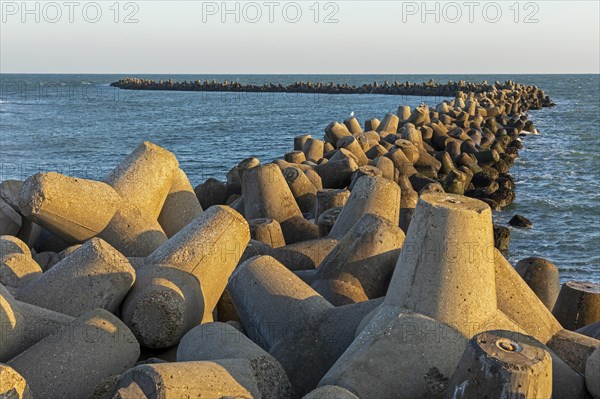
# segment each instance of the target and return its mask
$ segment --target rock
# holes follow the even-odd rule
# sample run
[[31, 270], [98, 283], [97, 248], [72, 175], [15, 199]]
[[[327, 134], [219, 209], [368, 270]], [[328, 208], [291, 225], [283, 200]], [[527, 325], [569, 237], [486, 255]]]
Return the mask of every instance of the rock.
[[547, 346], [567, 364], [574, 370], [580, 374], [585, 376], [587, 364], [586, 361], [596, 348], [600, 345], [600, 341], [565, 329], [561, 329], [547, 342]]
[[507, 251], [510, 243], [510, 230], [503, 226], [495, 225], [493, 226], [494, 240], [494, 245], [498, 250], [503, 251]]
[[523, 216], [519, 214], [517, 214], [510, 219], [509, 224], [510, 226], [522, 228], [529, 228], [533, 227], [533, 225], [528, 219]]
[[365, 123], [365, 130], [366, 132], [371, 131], [376, 131], [380, 123], [379, 119], [375, 118], [371, 118], [373, 119], [366, 120]]
[[522, 332], [529, 334], [548, 346], [558, 356], [573, 369], [582, 374], [585, 370], [585, 360], [597, 345], [600, 345], [600, 341], [564, 329], [552, 314], [536, 295], [508, 261], [498, 253], [494, 256], [496, 275], [496, 297], [499, 309], [519, 326]]
[[356, 138], [352, 136], [347, 136], [339, 139], [336, 144], [336, 148], [341, 149], [345, 149], [353, 154], [356, 160], [359, 167], [364, 166], [368, 164], [369, 160], [361, 146]]
[[358, 134], [363, 133], [363, 131], [356, 117], [351, 117], [349, 118], [344, 120], [343, 122], [346, 126], [352, 135], [353, 134]]
[[310, 135], [300, 135], [293, 138], [294, 146], [294, 150], [297, 151], [302, 151], [304, 145], [307, 140], [313, 137]]
[[389, 113], [384, 116], [381, 122], [378, 126], [376, 130], [378, 132], [392, 133], [396, 133], [398, 129], [399, 120], [399, 116]]

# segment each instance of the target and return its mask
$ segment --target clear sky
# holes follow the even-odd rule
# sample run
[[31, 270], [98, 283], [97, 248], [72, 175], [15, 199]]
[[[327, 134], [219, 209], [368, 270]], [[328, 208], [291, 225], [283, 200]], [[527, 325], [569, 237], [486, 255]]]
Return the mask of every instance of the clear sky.
[[254, 2], [190, 1], [29, 1], [7, 1], [1, 0], [0, 71], [6, 73], [30, 72], [37, 73], [355, 73], [600, 73], [600, 1], [462, 1], [450, 2], [374, 1], [258, 1]]

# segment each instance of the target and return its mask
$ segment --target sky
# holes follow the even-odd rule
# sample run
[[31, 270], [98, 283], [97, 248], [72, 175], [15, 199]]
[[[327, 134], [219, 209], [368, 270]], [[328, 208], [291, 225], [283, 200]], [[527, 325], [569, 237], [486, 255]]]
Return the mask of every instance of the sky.
[[0, 73], [96, 73], [201, 74], [224, 73], [381, 74], [530, 73], [600, 73], [600, 1], [434, 1], [227, 1], [164, 1], [160, 0], [126, 1], [1, 1], [0, 6]]

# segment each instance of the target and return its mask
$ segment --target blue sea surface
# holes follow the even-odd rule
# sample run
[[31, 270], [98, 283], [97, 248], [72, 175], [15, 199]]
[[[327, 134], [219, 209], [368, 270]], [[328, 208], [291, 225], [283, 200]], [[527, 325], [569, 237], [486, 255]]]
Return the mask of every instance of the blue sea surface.
[[[321, 138], [325, 125], [334, 120], [342, 121], [352, 110], [360, 121], [395, 111], [399, 105], [437, 104], [444, 98], [382, 95], [334, 95], [312, 94], [176, 92], [160, 91], [126, 91], [113, 88], [108, 84], [128, 75], [35, 75], [0, 74], [0, 179], [23, 179], [36, 172], [54, 170], [67, 174], [100, 180], [125, 156], [144, 140], [152, 141], [174, 152], [194, 186], [211, 177], [224, 179], [226, 172], [243, 158], [254, 156], [266, 162], [279, 157], [292, 148], [294, 136], [309, 133]], [[529, 113], [541, 135], [524, 137], [524, 147], [511, 172], [516, 178], [516, 200], [512, 205], [493, 215], [497, 223], [506, 224], [516, 212], [525, 215], [535, 226], [530, 229], [511, 229], [511, 243], [507, 256], [512, 263], [528, 256], [539, 256], [549, 259], [559, 267], [562, 281], [573, 279], [600, 283], [600, 75], [246, 75], [133, 75], [150, 79], [239, 81], [243, 83], [289, 83], [301, 81], [347, 83], [357, 85], [370, 82], [399, 81], [423, 82], [432, 79], [438, 82], [465, 80], [478, 82], [510, 79], [521, 83], [539, 85], [553, 100], [557, 106]]]

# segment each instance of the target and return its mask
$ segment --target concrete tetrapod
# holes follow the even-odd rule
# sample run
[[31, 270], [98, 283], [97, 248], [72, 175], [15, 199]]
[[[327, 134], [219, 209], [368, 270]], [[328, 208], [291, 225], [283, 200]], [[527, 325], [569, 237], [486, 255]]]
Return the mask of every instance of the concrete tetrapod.
[[369, 323], [321, 381], [320, 385], [340, 385], [363, 399], [386, 397], [416, 398], [432, 396], [441, 393], [456, 366], [468, 340], [475, 333], [494, 327], [514, 329], [516, 325], [498, 311], [496, 306], [493, 256], [489, 252], [493, 247], [491, 212], [488, 206], [479, 201], [464, 197], [446, 194], [425, 194], [419, 200], [383, 305], [379, 311], [372, 315]]
[[326, 136], [330, 142], [334, 145], [338, 142], [339, 139], [343, 137], [352, 136], [352, 134], [345, 125], [337, 122], [332, 122], [324, 129]]
[[0, 198], [13, 208], [15, 211], [19, 212], [19, 194], [23, 186], [23, 182], [19, 180], [6, 180], [0, 183]]
[[519, 274], [548, 309], [552, 310], [559, 294], [560, 286], [560, 278], [558, 268], [552, 263], [542, 258], [536, 257], [529, 257], [519, 261], [515, 268]]
[[315, 269], [332, 250], [337, 245], [338, 241], [330, 238], [325, 237], [317, 239], [305, 241], [276, 248], [268, 253], [260, 253], [260, 255], [270, 255], [290, 270], [310, 270]]
[[71, 322], [74, 318], [56, 312], [15, 300], [4, 286], [0, 285], [0, 325], [2, 329], [2, 334], [0, 334], [0, 362], [6, 361], [10, 359], [47, 336]]
[[136, 282], [123, 303], [121, 314], [121, 318], [129, 327], [138, 340], [144, 347], [156, 349], [168, 348], [176, 345], [184, 334], [196, 325], [200, 324], [205, 316], [205, 306], [201, 284], [196, 276], [180, 269], [166, 265], [153, 265], [139, 269]]
[[36, 245], [39, 238], [42, 233], [42, 227], [36, 223], [26, 218], [23, 218], [21, 228], [17, 236], [25, 242], [26, 242], [28, 246], [34, 247]]
[[314, 219], [317, 220], [322, 213], [331, 208], [340, 207], [344, 206], [348, 199], [350, 195], [350, 191], [343, 189], [325, 189], [317, 192], [316, 195], [315, 208], [313, 212]]
[[316, 221], [316, 223], [319, 229], [319, 237], [327, 237], [329, 234], [341, 212], [343, 209], [343, 207], [334, 207], [336, 208], [331, 208], [322, 213]]
[[587, 361], [586, 371], [585, 376], [587, 389], [594, 399], [600, 399], [600, 345], [589, 357]]
[[[146, 265], [159, 264], [165, 264], [188, 272], [196, 276], [202, 284], [202, 289], [205, 302], [205, 315], [211, 314], [227, 283], [229, 276], [234, 269], [250, 239], [250, 233], [247, 221], [237, 212], [226, 206], [213, 206], [194, 220], [149, 256], [146, 260]], [[258, 167], [246, 172], [246, 174], [250, 173]]]
[[[202, 320], [212, 322], [212, 313], [227, 284], [228, 279], [238, 262], [250, 239], [249, 225], [240, 214], [226, 206], [216, 205], [211, 207], [146, 258], [145, 265], [137, 272], [140, 276], [123, 304], [122, 311], [123, 319], [132, 329], [143, 345], [154, 348], [165, 348], [176, 344], [184, 333]], [[161, 266], [167, 266], [186, 273], [177, 273], [168, 269], [152, 270]], [[161, 320], [162, 327], [158, 330], [150, 320]], [[166, 300], [165, 297], [171, 297], [173, 301]]]
[[196, 361], [208, 361], [212, 360], [242, 358], [250, 360], [266, 356], [271, 357], [264, 350], [235, 328], [228, 324], [219, 322], [210, 322], [195, 327], [185, 334], [177, 348], [177, 362]]
[[320, 140], [312, 138], [308, 138], [303, 146], [303, 152], [307, 161], [317, 162], [323, 157], [324, 151], [324, 142]]
[[[538, 351], [546, 352], [550, 355], [552, 372], [550, 382], [552, 398], [557, 399], [584, 399], [588, 397], [584, 377], [574, 370], [545, 345], [534, 338], [514, 331], [498, 330], [494, 330], [479, 334], [472, 338], [471, 343], [483, 334], [492, 334], [496, 337], [493, 341], [504, 340], [517, 342], [521, 347], [525, 346], [537, 348]], [[453, 391], [465, 381], [456, 381], [461, 379], [459, 378], [455, 379], [460, 372], [464, 376], [465, 372], [470, 373], [477, 368], [471, 368], [471, 371], [465, 370], [462, 361], [457, 368], [446, 390], [446, 396], [452, 396]], [[520, 366], [510, 367], [509, 363], [496, 362], [492, 361], [488, 370], [492, 372], [501, 371], [505, 366], [509, 365], [508, 370], [504, 369], [504, 375], [506, 375], [506, 371], [515, 371], [517, 374], [527, 368], [527, 363]], [[469, 383], [471, 384], [480, 379], [475, 375]], [[477, 387], [471, 386], [467, 389], [477, 389]], [[494, 384], [491, 384], [490, 390], [494, 389]], [[481, 384], [485, 385], [488, 381], [482, 381]], [[541, 380], [548, 380], [542, 375]], [[507, 387], [506, 391], [510, 393], [510, 388]], [[463, 384], [463, 388], [467, 388], [467, 384]], [[463, 357], [469, 350], [468, 346]], [[511, 349], [509, 344], [505, 348]], [[541, 398], [544, 393], [539, 393]], [[518, 354], [518, 348], [514, 348]], [[479, 397], [478, 394], [472, 397]]]
[[220, 205], [225, 204], [227, 197], [227, 188], [225, 184], [214, 178], [209, 178], [203, 183], [195, 187], [194, 191], [199, 201], [202, 208], [206, 209], [214, 205]]
[[296, 395], [303, 395], [315, 388], [321, 378], [352, 341], [357, 325], [363, 317], [382, 301], [372, 300], [336, 308], [328, 302], [285, 267], [270, 256], [258, 256], [248, 260], [238, 267], [230, 279], [228, 289], [243, 326], [249, 337], [279, 361], [287, 373]]
[[291, 151], [284, 154], [284, 160], [290, 163], [297, 163], [299, 164], [307, 160], [305, 155], [304, 152], [297, 150], [293, 151]]
[[15, 235], [20, 231], [22, 224], [22, 218], [20, 214], [16, 211], [7, 203], [0, 197], [0, 235]]
[[131, 367], [138, 359], [140, 352], [139, 345], [129, 330], [117, 317], [102, 309], [96, 309], [77, 318], [72, 323], [50, 335], [6, 363], [21, 374], [29, 385], [34, 398], [87, 398], [98, 384], [111, 375], [119, 374]]
[[283, 175], [296, 201], [298, 206], [303, 213], [311, 212], [314, 208], [317, 193], [317, 189], [306, 175], [299, 168], [291, 166], [283, 170]]
[[128, 203], [139, 209], [153, 219], [157, 219], [170, 190], [173, 178], [179, 165], [174, 154], [159, 146], [149, 142], [143, 142], [118, 165], [109, 174], [104, 181], [113, 187], [118, 194]]
[[350, 184], [352, 175], [358, 168], [356, 161], [352, 158], [345, 157], [342, 159], [338, 159], [334, 160], [333, 157], [329, 162], [320, 164], [315, 167], [315, 171], [318, 173], [322, 180], [322, 184], [324, 188], [335, 188], [340, 189], [344, 188]]
[[[42, 275], [42, 270], [37, 262], [32, 258], [31, 253], [10, 252], [8, 250], [0, 255], [0, 284], [17, 289], [24, 287], [34, 281]], [[18, 240], [16, 236], [14, 240]]]
[[563, 328], [553, 315], [544, 305], [508, 261], [502, 255], [498, 250], [494, 249], [496, 277], [496, 296], [499, 309], [519, 326], [520, 331], [524, 331], [546, 345], [572, 368], [581, 374], [585, 374], [585, 361], [600, 342], [596, 339], [579, 334]]
[[598, 321], [600, 321], [600, 285], [588, 282], [568, 281], [562, 286], [552, 312], [563, 327], [569, 330], [575, 330]]
[[158, 221], [147, 213], [131, 204], [122, 200], [118, 208], [113, 217], [106, 227], [98, 236], [105, 240], [126, 256], [133, 257], [146, 257], [162, 244], [167, 241], [167, 237]]
[[104, 308], [110, 312], [115, 313], [135, 280], [135, 271], [127, 259], [106, 242], [98, 238], [92, 238], [71, 254], [55, 265], [37, 279], [19, 291], [17, 298], [22, 301], [75, 317], [96, 308]]
[[349, 391], [341, 387], [328, 385], [320, 387], [312, 391], [305, 395], [302, 399], [360, 399], [355, 395]]
[[69, 243], [80, 243], [97, 235], [105, 228], [113, 217], [121, 200], [115, 190], [106, 183], [66, 176], [53, 172], [35, 174], [26, 180], [20, 193], [19, 204], [22, 214]]
[[575, 332], [597, 339], [600, 339], [600, 321], [593, 323], [578, 329]]
[[12, 235], [0, 235], [0, 257], [7, 255], [16, 254], [26, 254], [31, 256], [31, 251], [27, 244], [20, 239]]
[[363, 131], [356, 117], [351, 117], [349, 118], [344, 120], [343, 122], [351, 133], [354, 134], [358, 134], [363, 133]]
[[377, 215], [385, 219], [389, 220], [396, 225], [399, 225], [400, 200], [401, 194], [400, 187], [395, 183], [389, 180], [379, 176], [364, 176], [359, 178], [354, 187], [349, 198], [333, 227], [329, 235], [331, 238], [340, 239], [346, 234], [363, 215], [369, 213]]
[[373, 214], [366, 214], [361, 218], [328, 255], [314, 272], [314, 281], [310, 286], [331, 303], [336, 306], [359, 302], [384, 296], [396, 264], [405, 236], [400, 228], [388, 220]]
[[274, 164], [266, 164], [251, 169], [246, 172], [244, 176], [244, 183], [242, 189], [242, 194], [244, 198], [244, 216], [248, 219], [269, 218], [282, 223], [291, 218], [297, 216], [302, 216], [301, 211], [288, 185], [280, 168]]
[[276, 221], [272, 219], [260, 218], [262, 219], [253, 219], [248, 221], [251, 238], [269, 245], [270, 247], [275, 248], [285, 246], [285, 242], [280, 224]]
[[225, 359], [244, 359], [249, 360], [254, 364], [262, 364], [270, 369], [271, 380], [266, 395], [281, 398], [291, 397], [291, 387], [288, 378], [280, 364], [270, 355], [230, 324], [214, 322], [198, 326], [188, 332], [182, 339], [177, 350], [177, 362], [202, 361], [211, 361]]
[[7, 399], [33, 399], [28, 385], [24, 378], [19, 373], [9, 366], [0, 363], [0, 398]]
[[552, 361], [549, 353], [539, 346], [531, 345], [521, 340], [518, 333], [511, 334], [510, 338], [503, 334], [497, 334], [495, 330], [476, 334], [469, 342], [457, 368], [450, 381], [444, 397], [448, 399], [489, 397], [498, 398], [550, 399], [552, 395]]
[[[493, 246], [491, 214], [489, 207], [480, 201], [456, 195], [432, 193], [422, 195], [411, 224], [383, 306], [364, 320], [362, 331], [353, 343], [323, 379], [319, 385], [332, 384], [342, 386], [362, 398], [386, 397], [402, 393], [400, 397], [426, 397], [438, 394], [443, 390], [458, 361], [467, 342], [474, 334], [491, 329], [523, 330], [554, 350], [549, 341], [564, 331], [523, 280]], [[567, 347], [583, 352], [588, 351], [591, 338], [567, 336], [561, 342]], [[565, 358], [566, 363], [578, 371], [573, 362]], [[556, 353], [563, 358], [564, 349]], [[397, 348], [390, 353], [389, 347]]]
[[171, 237], [198, 216], [203, 210], [193, 188], [190, 183], [188, 178], [184, 171], [178, 168], [175, 172], [171, 184], [170, 189], [160, 213], [158, 217], [158, 221], [167, 237]]
[[275, 382], [284, 379], [281, 368], [273, 358], [265, 357], [251, 360], [240, 358], [209, 361], [199, 361], [168, 363], [146, 364], [137, 366], [124, 373], [116, 382], [114, 399], [132, 399], [147, 398], [151, 399], [168, 398], [178, 399], [191, 398], [249, 398], [282, 399], [290, 398], [289, 387], [278, 386]]

